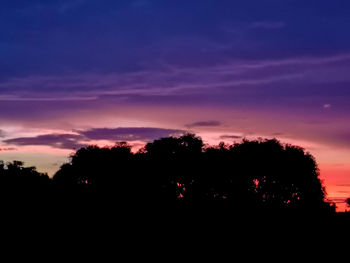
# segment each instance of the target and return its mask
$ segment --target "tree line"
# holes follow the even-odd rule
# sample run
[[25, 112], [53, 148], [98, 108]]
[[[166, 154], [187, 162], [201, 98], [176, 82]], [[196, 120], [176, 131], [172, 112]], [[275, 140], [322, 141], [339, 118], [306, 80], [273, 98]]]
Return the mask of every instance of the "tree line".
[[242, 140], [242, 142], [229, 145], [222, 143], [216, 146], [205, 145], [200, 137], [193, 134], [187, 134], [180, 137], [163, 138], [149, 143], [137, 153], [132, 153], [131, 146], [126, 143], [118, 143], [112, 147], [104, 147], [90, 146], [80, 149], [70, 156], [70, 161], [60, 167], [52, 179], [45, 174], [37, 172], [35, 167], [24, 167], [22, 162], [15, 161], [7, 164], [0, 162], [0, 195], [4, 197], [21, 198], [74, 199], [78, 198], [87, 200], [102, 199], [119, 204], [142, 203], [169, 203], [198, 202], [254, 211], [296, 211], [309, 210], [325, 212], [334, 212], [334, 205], [326, 201], [326, 192], [319, 175], [317, 164], [313, 156], [300, 147], [282, 143], [275, 139]]

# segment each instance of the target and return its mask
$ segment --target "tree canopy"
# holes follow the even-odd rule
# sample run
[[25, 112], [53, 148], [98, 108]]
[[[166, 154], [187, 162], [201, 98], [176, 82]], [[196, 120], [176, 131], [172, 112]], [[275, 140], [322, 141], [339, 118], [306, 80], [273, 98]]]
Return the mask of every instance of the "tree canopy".
[[190, 133], [183, 136], [163, 138], [149, 143], [138, 153], [132, 153], [130, 145], [124, 143], [120, 143], [113, 147], [103, 148], [92, 146], [80, 149], [71, 157], [71, 161], [61, 167], [54, 177], [54, 182], [63, 189], [78, 190], [112, 198], [118, 202], [140, 201], [144, 202], [191, 201], [219, 201], [223, 204], [228, 204], [234, 209], [265, 210], [286, 210], [305, 209], [326, 210], [332, 208], [326, 201], [325, 189], [320, 179], [319, 171], [314, 157], [298, 146], [283, 144], [276, 139], [244, 140], [240, 143], [228, 145], [209, 146], [204, 144], [201, 138]]
[[24, 167], [24, 163], [19, 161], [15, 161], [6, 163], [0, 160], [0, 196], [2, 200], [6, 199], [21, 198], [31, 198], [35, 197], [45, 199], [51, 191], [52, 182], [51, 181], [47, 174], [37, 172], [35, 167]]

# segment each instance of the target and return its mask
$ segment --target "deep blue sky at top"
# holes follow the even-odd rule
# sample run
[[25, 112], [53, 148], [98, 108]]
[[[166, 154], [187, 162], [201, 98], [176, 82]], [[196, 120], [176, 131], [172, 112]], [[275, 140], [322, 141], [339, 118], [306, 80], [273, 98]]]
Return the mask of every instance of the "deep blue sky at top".
[[161, 66], [165, 63], [187, 66], [200, 66], [218, 63], [232, 59], [281, 58], [308, 55], [324, 55], [344, 53], [350, 50], [350, 0], [261, 0], [257, 1], [249, 0], [240, 1], [224, 0], [68, 0], [32, 0], [28, 1], [12, 0], [2, 0], [0, 10], [0, 80], [16, 76], [86, 72], [123, 72], [136, 71], [145, 68]]

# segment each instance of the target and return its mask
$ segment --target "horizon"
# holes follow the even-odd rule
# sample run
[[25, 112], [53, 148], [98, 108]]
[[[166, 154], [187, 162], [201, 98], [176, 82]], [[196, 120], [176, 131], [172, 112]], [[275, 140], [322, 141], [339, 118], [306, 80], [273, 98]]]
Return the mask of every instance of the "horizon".
[[112, 145], [117, 141], [127, 141], [135, 147], [156, 139], [190, 131], [202, 137], [205, 142], [213, 145], [223, 141], [229, 143], [243, 139], [272, 138], [303, 147], [316, 158], [329, 198], [336, 201], [339, 210], [345, 210], [344, 200], [350, 196], [350, 35], [346, 33], [350, 25], [350, 2], [343, 0], [332, 1], [317, 0], [304, 1], [250, 0], [242, 2], [199, 0], [137, 0], [131, 1], [91, 0], [33, 0], [4, 0], [0, 13], [0, 161], [20, 160], [52, 176], [76, 149], [89, 144]]

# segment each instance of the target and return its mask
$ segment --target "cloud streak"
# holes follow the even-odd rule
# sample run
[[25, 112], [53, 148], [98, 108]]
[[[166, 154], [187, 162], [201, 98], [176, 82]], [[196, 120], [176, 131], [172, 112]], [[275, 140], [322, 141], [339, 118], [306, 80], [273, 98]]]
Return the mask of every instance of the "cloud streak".
[[79, 140], [83, 139], [84, 137], [80, 135], [66, 134], [48, 134], [44, 135], [40, 135], [33, 137], [24, 137], [16, 138], [5, 140], [3, 140], [4, 143], [12, 145], [21, 146], [29, 146], [27, 145], [36, 146], [42, 145], [46, 146], [50, 146], [54, 148], [63, 149], [77, 149], [82, 147], [85, 145], [79, 143], [78, 144]]
[[93, 140], [103, 140], [126, 141], [152, 141], [152, 140], [164, 137], [180, 135], [186, 132], [182, 130], [166, 129], [159, 128], [131, 127], [121, 127], [119, 128], [96, 128], [84, 131], [78, 131], [78, 133], [84, 136], [88, 139]]
[[189, 123], [191, 124], [187, 124], [184, 126], [188, 128], [205, 127], [217, 127], [222, 125], [222, 123], [218, 121], [198, 121], [200, 122]]
[[222, 135], [221, 134], [220, 139], [227, 140], [237, 139], [241, 139], [244, 137], [237, 135]]
[[[222, 89], [234, 91], [244, 100], [249, 93], [250, 97], [255, 91], [259, 92], [263, 87], [279, 85], [281, 88], [275, 92], [283, 90], [287, 94], [292, 91], [305, 90], [304, 86], [320, 83], [350, 82], [349, 68], [350, 64], [350, 54], [323, 57], [307, 57], [267, 60], [260, 60], [252, 61], [246, 60], [199, 68], [165, 67], [161, 69], [152, 69], [129, 73], [93, 74], [82, 74], [59, 76], [32, 76], [20, 78], [14, 78], [0, 82], [0, 101], [78, 101], [101, 100], [109, 96], [116, 96], [130, 98], [137, 96], [176, 96], [217, 94], [220, 89], [223, 97], [229, 96]], [[334, 72], [332, 75], [328, 75], [326, 79], [322, 78], [325, 71]], [[267, 93], [265, 89], [265, 95], [274, 95]]]
[[101, 140], [106, 141], [126, 141], [130, 142], [135, 141], [141, 141], [148, 142], [159, 138], [171, 136], [178, 136], [186, 132], [182, 130], [156, 128], [134, 127], [121, 127], [119, 128], [97, 128], [86, 130], [75, 131], [77, 134], [48, 134], [31, 137], [22, 137], [3, 140], [3, 142], [10, 145], [23, 146], [48, 146], [60, 149], [77, 149], [89, 145], [89, 141], [96, 141]]

